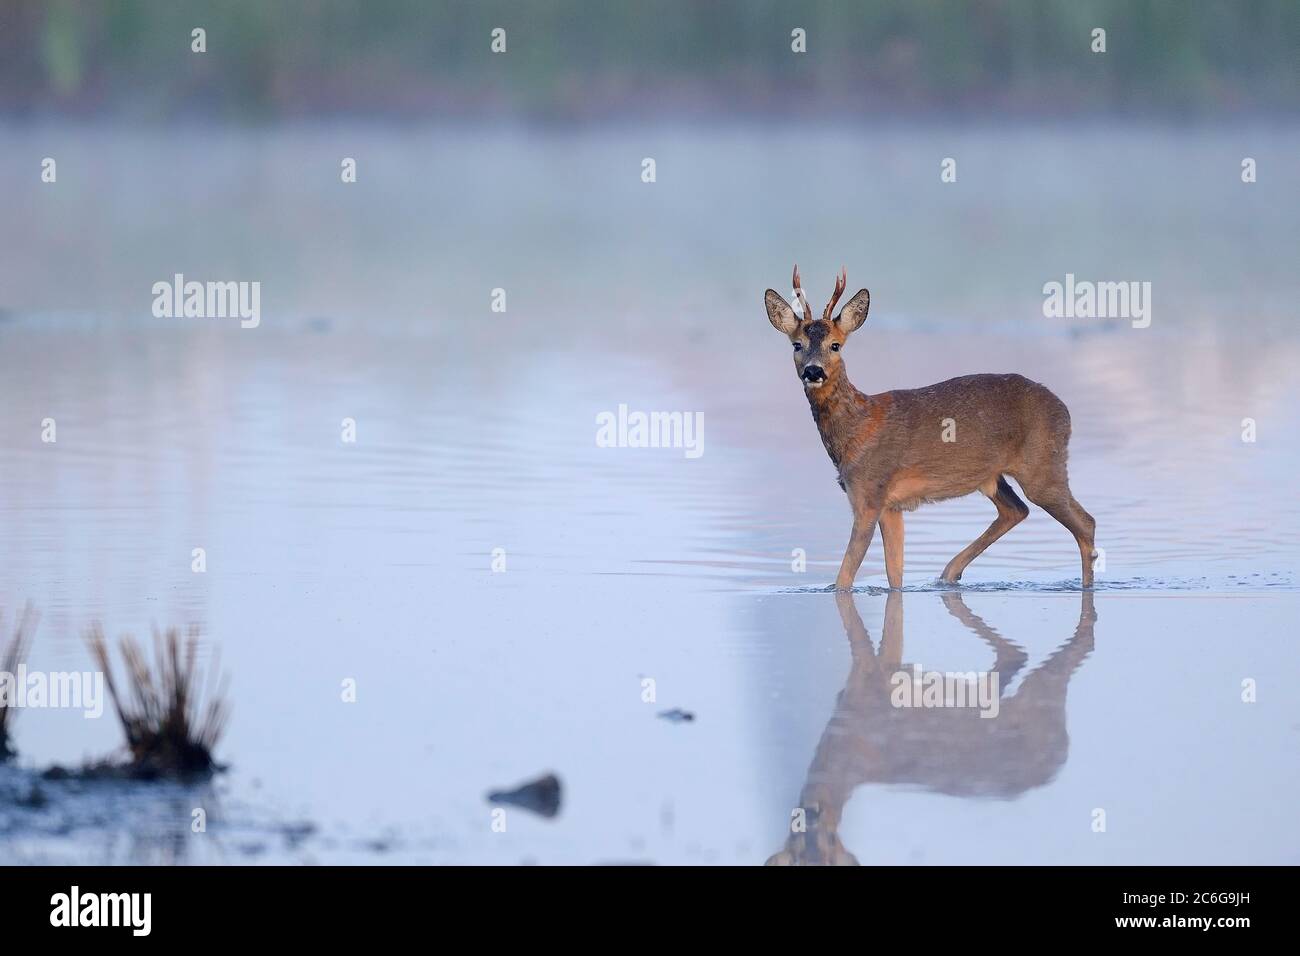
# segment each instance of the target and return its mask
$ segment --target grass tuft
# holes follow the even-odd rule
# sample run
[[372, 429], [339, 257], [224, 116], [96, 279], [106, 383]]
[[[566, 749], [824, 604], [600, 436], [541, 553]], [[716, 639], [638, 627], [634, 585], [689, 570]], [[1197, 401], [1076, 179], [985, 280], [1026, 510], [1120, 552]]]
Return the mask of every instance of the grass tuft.
[[[0, 645], [0, 688], [0, 762], [10, 759], [16, 753], [10, 748], [9, 737], [10, 722], [16, 715], [17, 708], [11, 705], [8, 692], [16, 689], [16, 672], [19, 665], [25, 660], [38, 617], [29, 603], [15, 622], [13, 633], [8, 642]], [[0, 636], [4, 632], [3, 615], [0, 615]]]
[[212, 685], [220, 670], [213, 662], [207, 668], [207, 688], [200, 687], [203, 670], [196, 661], [198, 630], [192, 627], [183, 643], [177, 629], [169, 628], [164, 635], [154, 631], [154, 664], [152, 670], [140, 645], [128, 635], [119, 640], [119, 651], [126, 670], [125, 684], [120, 686], [114, 677], [109, 648], [101, 627], [96, 623], [87, 637], [88, 645], [101, 670], [127, 742], [130, 762], [123, 770], [131, 776], [144, 779], [201, 777], [220, 769], [213, 758], [214, 749], [226, 725], [229, 709], [226, 694], [228, 679], [222, 675], [215, 690]]

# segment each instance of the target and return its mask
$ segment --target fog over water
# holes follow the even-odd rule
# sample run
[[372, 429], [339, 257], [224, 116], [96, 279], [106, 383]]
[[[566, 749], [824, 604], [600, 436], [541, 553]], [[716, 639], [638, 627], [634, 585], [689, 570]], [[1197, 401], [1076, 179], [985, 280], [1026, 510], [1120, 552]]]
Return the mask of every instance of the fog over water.
[[[602, 128], [329, 125], [144, 127], [8, 123], [0, 134], [0, 607], [41, 611], [30, 668], [89, 670], [83, 634], [98, 619], [112, 635], [196, 622], [231, 677], [232, 721], [217, 756], [231, 766], [208, 790], [44, 787], [45, 806], [0, 805], [0, 858], [6, 861], [760, 863], [786, 847], [791, 809], [818, 800], [823, 824], [794, 854], [849, 852], [862, 863], [1296, 863], [1300, 704], [1283, 682], [1296, 673], [1300, 505], [1293, 491], [1300, 419], [1297, 129], [1277, 126], [1025, 125], [724, 125], [639, 124]], [[1080, 594], [1075, 542], [1039, 508], [968, 568], [959, 593], [935, 586], [944, 563], [985, 529], [994, 511], [978, 494], [907, 515], [907, 590], [887, 599], [879, 539], [868, 554], [851, 601], [819, 591], [833, 580], [852, 520], [780, 337], [763, 315], [763, 289], [787, 293], [795, 260], [819, 309], [840, 266], [872, 293], [872, 315], [844, 350], [850, 379], [865, 392], [914, 387], [971, 372], [1020, 372], [1049, 386], [1072, 410], [1071, 488], [1096, 519], [1105, 561], [1094, 596]], [[19, 764], [0, 771], [0, 797], [27, 794], [33, 770], [106, 754], [121, 743], [117, 723], [64, 710], [20, 712], [13, 729]], [[1000, 717], [882, 707], [881, 679], [912, 663], [924, 670], [999, 673]], [[260, 325], [242, 329], [238, 318], [155, 318], [151, 287], [180, 273], [188, 280], [260, 282]], [[1151, 283], [1150, 321], [1044, 317], [1044, 286], [1067, 279]], [[597, 418], [620, 408], [703, 415], [702, 451], [599, 447]], [[507, 833], [494, 833], [486, 793], [549, 772], [564, 781], [563, 807], [552, 821], [511, 809]], [[212, 807], [208, 834], [190, 834], [190, 810]], [[57, 157], [57, 184], [38, 178], [44, 156]], [[342, 158], [357, 159], [357, 183], [340, 183]], [[1241, 182], [1242, 157], [1257, 160], [1258, 182]], [[957, 182], [939, 181], [943, 158], [956, 158]], [[192, 549], [206, 549], [207, 573], [191, 572]], [[676, 724], [657, 715], [675, 707], [696, 717]]]

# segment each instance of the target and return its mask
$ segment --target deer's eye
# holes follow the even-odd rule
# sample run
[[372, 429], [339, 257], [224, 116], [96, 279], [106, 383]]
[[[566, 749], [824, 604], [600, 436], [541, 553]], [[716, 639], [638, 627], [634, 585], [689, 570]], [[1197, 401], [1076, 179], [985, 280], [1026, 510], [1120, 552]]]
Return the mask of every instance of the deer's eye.
[[832, 343], [831, 348], [832, 352], [836, 352], [840, 351], [840, 343]]
[[793, 345], [794, 351], [800, 351], [802, 348], [802, 344], [799, 342], [794, 342]]

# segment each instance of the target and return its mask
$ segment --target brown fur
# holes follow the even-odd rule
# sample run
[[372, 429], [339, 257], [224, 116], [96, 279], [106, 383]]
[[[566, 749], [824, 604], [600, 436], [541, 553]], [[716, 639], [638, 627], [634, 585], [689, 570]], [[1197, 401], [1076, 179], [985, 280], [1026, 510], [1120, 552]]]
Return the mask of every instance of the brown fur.
[[[1074, 534], [1081, 554], [1083, 587], [1092, 586], [1095, 522], [1070, 493], [1066, 464], [1071, 427], [1068, 408], [1049, 389], [1018, 374], [970, 374], [925, 387], [867, 395], [849, 383], [840, 351], [849, 334], [865, 321], [870, 296], [864, 288], [833, 319], [801, 320], [777, 293], [767, 289], [765, 300], [770, 321], [795, 344], [795, 367], [801, 377], [825, 375], [821, 385], [804, 385], [815, 423], [854, 511], [854, 528], [836, 586], [850, 588], [878, 523], [886, 540], [886, 569], [891, 587], [902, 587], [902, 519], [883, 521], [885, 511], [912, 511], [920, 505], [982, 491], [994, 504], [999, 514], [986, 532], [954, 558], [943, 571], [943, 580], [958, 581], [969, 562], [1029, 513], [1004, 476], [1015, 478], [1029, 499], [1042, 507]], [[956, 440], [943, 440], [948, 431]]]

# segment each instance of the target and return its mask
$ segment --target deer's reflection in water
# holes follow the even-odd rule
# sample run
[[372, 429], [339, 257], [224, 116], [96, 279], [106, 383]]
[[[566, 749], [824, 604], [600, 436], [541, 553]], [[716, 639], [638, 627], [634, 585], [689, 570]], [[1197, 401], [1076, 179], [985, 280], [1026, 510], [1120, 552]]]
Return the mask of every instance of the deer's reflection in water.
[[[1013, 695], [1004, 692], [1029, 659], [1021, 647], [1003, 637], [967, 607], [957, 592], [943, 595], [946, 610], [992, 648], [994, 660], [986, 679], [998, 697], [995, 716], [977, 706], [917, 706], [919, 695], [904, 697], [902, 681], [913, 682], [913, 670], [903, 662], [903, 595], [895, 590], [888, 595], [880, 651], [876, 651], [849, 592], [836, 595], [841, 620], [852, 650], [852, 668], [813, 758], [785, 847], [767, 861], [769, 865], [857, 865], [857, 858], [842, 845], [838, 832], [844, 806], [858, 786], [871, 783], [909, 785], [955, 796], [1009, 798], [1051, 781], [1066, 760], [1069, 743], [1064, 709], [1070, 678], [1093, 648], [1095, 616], [1092, 592], [1082, 592], [1078, 623], [1072, 637], [1023, 680]], [[968, 701], [978, 700], [973, 687]]]

